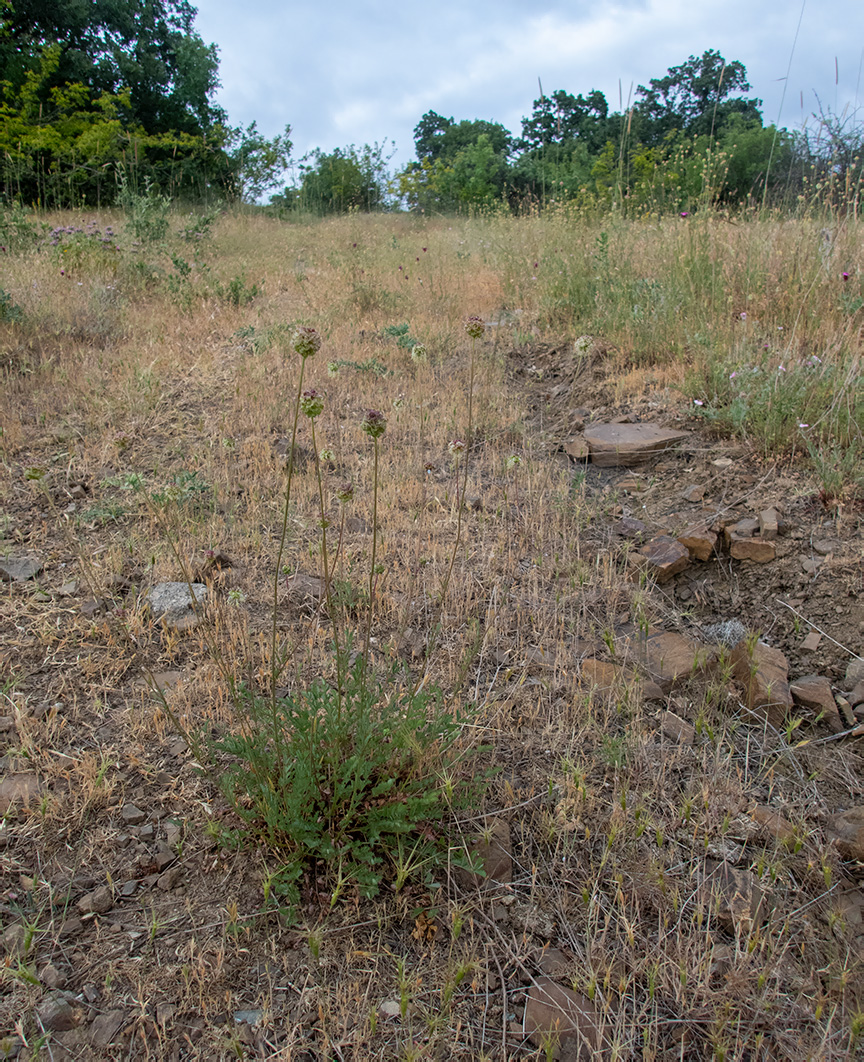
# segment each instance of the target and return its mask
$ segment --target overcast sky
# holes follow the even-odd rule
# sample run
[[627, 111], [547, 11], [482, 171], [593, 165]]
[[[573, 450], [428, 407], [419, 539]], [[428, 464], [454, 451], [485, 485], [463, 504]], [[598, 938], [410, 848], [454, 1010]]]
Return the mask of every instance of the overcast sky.
[[428, 109], [448, 117], [500, 121], [516, 135], [539, 93], [538, 76], [546, 93], [560, 88], [575, 94], [596, 88], [605, 92], [611, 109], [619, 110], [619, 82], [624, 106], [631, 90], [709, 48], [718, 49], [727, 61], [743, 61], [755, 96], [762, 99], [765, 122], [794, 127], [822, 104], [838, 113], [864, 103], [864, 0], [803, 0], [785, 0], [554, 0], [537, 2], [509, 0], [400, 0], [331, 0], [321, 3], [255, 0], [242, 6], [234, 0], [198, 0], [197, 28], [204, 40], [220, 48], [222, 88], [217, 97], [233, 124], [257, 122], [260, 131], [271, 137], [291, 124], [295, 159], [308, 150], [393, 140], [397, 151], [390, 166], [400, 167], [414, 157], [412, 129]]

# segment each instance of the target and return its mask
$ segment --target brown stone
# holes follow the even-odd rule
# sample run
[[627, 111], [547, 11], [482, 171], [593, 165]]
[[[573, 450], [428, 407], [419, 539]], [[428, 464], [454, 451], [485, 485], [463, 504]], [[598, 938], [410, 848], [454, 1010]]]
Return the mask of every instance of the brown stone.
[[840, 733], [844, 728], [834, 698], [829, 681], [821, 675], [808, 675], [797, 679], [791, 684], [790, 689], [793, 699], [796, 704], [821, 713], [827, 724], [834, 733]]
[[600, 467], [633, 466], [642, 464], [685, 439], [689, 433], [664, 428], [652, 423], [636, 424], [596, 424], [585, 429], [584, 437], [590, 449], [592, 462]]
[[727, 545], [731, 545], [732, 540], [734, 536], [741, 538], [750, 538], [754, 536], [759, 529], [759, 523], [757, 519], [749, 518], [739, 518], [733, 523], [724, 523], [724, 534]]
[[18, 804], [27, 806], [41, 795], [41, 788], [35, 773], [26, 772], [17, 774], [7, 775], [0, 783], [0, 815], [5, 815], [12, 806]]
[[527, 996], [523, 1022], [524, 1031], [536, 1047], [545, 1049], [551, 1045], [554, 1057], [564, 1062], [598, 1062], [608, 1056], [608, 1042], [601, 1029], [602, 1015], [588, 998], [558, 984], [547, 975], [540, 975], [530, 989]]
[[684, 490], [681, 495], [684, 500], [691, 503], [697, 503], [703, 500], [706, 490], [704, 485], [693, 484]]
[[638, 566], [649, 573], [659, 584], [664, 584], [689, 566], [690, 556], [688, 549], [675, 539], [668, 536], [659, 536], [640, 548], [634, 559]]
[[324, 587], [324, 580], [320, 577], [311, 575], [301, 572], [297, 572], [286, 579], [286, 590], [289, 598], [295, 603], [300, 605], [311, 606], [317, 605], [323, 595]]
[[827, 830], [828, 836], [843, 858], [864, 862], [864, 805], [860, 805], [833, 816], [828, 821]]
[[733, 559], [740, 560], [748, 560], [760, 563], [766, 563], [774, 560], [776, 556], [776, 548], [773, 542], [758, 538], [742, 537], [733, 532], [729, 537], [730, 553]]
[[472, 846], [471, 853], [472, 863], [481, 865], [483, 869], [482, 874], [459, 868], [456, 873], [457, 880], [464, 888], [477, 888], [488, 890], [512, 883], [512, 850], [509, 824], [503, 818], [497, 817], [491, 824], [486, 835], [482, 837]]
[[40, 1005], [37, 1012], [39, 1020], [44, 1029], [51, 1032], [59, 1032], [71, 1029], [77, 1024], [77, 1019], [72, 1007], [65, 999], [59, 996], [48, 996]]
[[581, 673], [583, 678], [593, 686], [602, 689], [610, 689], [621, 679], [623, 670], [610, 663], [590, 657], [581, 662]]
[[677, 744], [692, 745], [695, 740], [695, 729], [692, 725], [670, 711], [662, 712], [660, 717], [661, 731], [667, 739]]
[[709, 648], [680, 634], [651, 629], [646, 636], [632, 637], [625, 642], [622, 648], [628, 663], [637, 661], [664, 693], [668, 694], [684, 683], [696, 672], [715, 662], [717, 656]]
[[759, 533], [760, 537], [766, 540], [772, 540], [777, 539], [779, 523], [779, 517], [777, 512], [774, 508], [770, 508], [761, 512], [758, 519], [759, 525]]
[[801, 646], [801, 650], [805, 652], [814, 652], [818, 648], [822, 638], [822, 635], [816, 631], [811, 631], [803, 640]]
[[631, 539], [637, 539], [643, 536], [647, 530], [646, 525], [641, 521], [635, 518], [623, 518], [612, 526], [613, 533], [621, 537]]
[[103, 886], [84, 896], [78, 903], [78, 910], [82, 914], [106, 913], [113, 905], [113, 896], [111, 890], [108, 886]]
[[121, 1010], [111, 1010], [97, 1016], [92, 1023], [88, 1031], [88, 1038], [93, 1045], [104, 1048], [109, 1047], [118, 1037], [127, 1022], [127, 1018], [125, 1012]]
[[794, 827], [782, 816], [769, 806], [757, 805], [750, 810], [749, 815], [759, 827], [761, 831], [777, 841], [789, 846], [794, 845], [798, 838]]
[[848, 695], [847, 699], [852, 707], [854, 708], [864, 703], [864, 679], [860, 680]]
[[730, 651], [734, 677], [744, 685], [746, 705], [752, 711], [763, 711], [772, 726], [779, 727], [784, 724], [787, 713], [794, 706], [788, 680], [788, 662], [784, 654], [760, 641], [753, 646], [752, 656], [745, 639]]
[[578, 436], [565, 444], [564, 449], [567, 454], [576, 461], [587, 460], [590, 454], [590, 449], [587, 442], [582, 436]]
[[723, 928], [732, 933], [740, 928], [746, 932], [753, 926], [763, 923], [768, 913], [767, 895], [753, 873], [710, 859], [706, 863], [706, 874], [700, 890], [702, 896]]
[[677, 536], [677, 541], [687, 549], [691, 557], [704, 562], [710, 560], [717, 545], [717, 534], [709, 529], [704, 523], [697, 523], [689, 526]]

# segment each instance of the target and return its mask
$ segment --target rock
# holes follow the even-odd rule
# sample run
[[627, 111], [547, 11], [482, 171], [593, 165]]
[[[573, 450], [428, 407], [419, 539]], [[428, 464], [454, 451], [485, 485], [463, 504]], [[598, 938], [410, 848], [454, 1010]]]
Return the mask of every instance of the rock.
[[539, 959], [538, 966], [540, 972], [554, 978], [563, 978], [573, 966], [573, 959], [567, 957], [563, 951], [554, 947], [545, 947]]
[[113, 897], [111, 889], [107, 886], [103, 886], [82, 897], [77, 906], [79, 911], [82, 915], [91, 914], [104, 913], [111, 909], [113, 905]]
[[769, 806], [757, 805], [750, 810], [749, 815], [757, 825], [762, 833], [766, 834], [774, 840], [791, 847], [797, 842], [798, 838], [794, 827], [782, 816]]
[[824, 557], [828, 557], [833, 553], [834, 547], [830, 541], [824, 540], [812, 542], [812, 548], [817, 555]]
[[320, 577], [311, 575], [301, 572], [297, 572], [286, 579], [286, 588], [289, 599], [296, 605], [313, 608], [317, 606], [324, 592], [324, 580]]
[[660, 714], [661, 731], [668, 740], [677, 744], [690, 745], [694, 743], [696, 734], [695, 729], [692, 725], [670, 711], [666, 711]]
[[746, 705], [752, 711], [764, 711], [768, 722], [775, 727], [782, 727], [793, 702], [788, 680], [788, 662], [784, 654], [760, 641], [753, 646], [752, 656], [746, 641], [738, 644], [730, 653], [734, 677], [744, 685]]
[[150, 686], [150, 680], [161, 693], [173, 687], [183, 680], [186, 677], [182, 671], [174, 670], [169, 670], [164, 672], [152, 673], [142, 681], [145, 686]]
[[815, 575], [818, 573], [822, 566], [823, 562], [821, 559], [811, 558], [804, 558], [801, 564], [802, 569], [806, 574]]
[[848, 694], [847, 699], [851, 706], [855, 708], [864, 703], [864, 678], [858, 682], [852, 691]]
[[709, 529], [704, 523], [697, 523], [689, 526], [677, 536], [677, 541], [687, 549], [690, 556], [703, 562], [711, 559], [717, 544], [717, 534]]
[[60, 990], [64, 988], [67, 982], [67, 977], [50, 962], [39, 972], [39, 980], [50, 989], [56, 990]]
[[378, 1009], [378, 1014], [381, 1019], [401, 1019], [402, 1015], [402, 1004], [397, 1000], [391, 1000], [381, 1004]]
[[759, 529], [759, 536], [765, 540], [772, 541], [777, 538], [779, 531], [779, 515], [775, 509], [771, 508], [760, 512], [758, 519]]
[[134, 804], [130, 803], [123, 806], [121, 812], [121, 816], [125, 825], [131, 826], [138, 825], [146, 820], [146, 814]]
[[640, 538], [647, 532], [647, 526], [641, 521], [634, 518], [624, 518], [612, 525], [612, 532], [620, 537], [631, 539], [636, 539]]
[[724, 929], [732, 934], [739, 928], [747, 932], [752, 927], [765, 921], [768, 913], [768, 897], [754, 874], [712, 860], [706, 860], [706, 872], [700, 887], [700, 894]]
[[545, 1057], [557, 1057], [562, 1062], [598, 1062], [608, 1056], [608, 1040], [602, 1035], [602, 1015], [588, 998], [558, 984], [547, 975], [541, 975], [529, 989], [523, 1019], [523, 1030], [529, 1037], [534, 1046], [546, 1050], [550, 1044], [553, 1052]]
[[38, 1007], [37, 1014], [40, 1022], [46, 1031], [55, 1032], [60, 1032], [72, 1029], [78, 1023], [72, 1006], [61, 996], [48, 995]]
[[79, 584], [78, 580], [73, 579], [62, 584], [55, 592], [55, 596], [62, 598], [70, 597], [76, 594], [78, 590]]
[[826, 833], [843, 858], [864, 862], [864, 805], [860, 805], [830, 817], [828, 821]]
[[87, 599], [79, 605], [78, 613], [86, 619], [92, 619], [103, 611], [105, 607], [105, 601], [101, 598]]
[[590, 454], [590, 449], [588, 444], [584, 437], [578, 436], [565, 444], [564, 451], [572, 458], [577, 461], [587, 460]]
[[584, 431], [584, 437], [590, 450], [592, 463], [601, 467], [628, 466], [640, 465], [687, 438], [689, 433], [663, 428], [653, 423], [631, 424], [601, 424], [589, 426]]
[[754, 536], [759, 529], [759, 523], [757, 519], [751, 518], [743, 518], [731, 523], [724, 523], [724, 534], [727, 545], [731, 545], [732, 537], [736, 536], [740, 538], [749, 538]]
[[471, 852], [472, 862], [480, 862], [484, 871], [483, 875], [462, 869], [457, 870], [457, 879], [463, 887], [490, 890], [512, 882], [512, 850], [509, 825], [503, 818], [497, 818], [492, 822], [487, 836], [481, 837], [472, 847]]
[[222, 550], [207, 549], [198, 552], [190, 558], [189, 569], [195, 573], [195, 582], [201, 582], [212, 577], [215, 573], [234, 566], [234, 562], [231, 557]]
[[695, 673], [703, 670], [715, 662], [717, 656], [705, 646], [675, 632], [649, 631], [648, 636], [629, 640], [626, 646], [627, 656], [634, 657], [666, 695], [684, 683]]
[[6, 815], [13, 805], [19, 805], [27, 806], [41, 795], [41, 787], [35, 773], [27, 772], [8, 775], [0, 783], [0, 815]]
[[694, 504], [702, 501], [706, 493], [706, 489], [704, 485], [693, 484], [685, 489], [680, 496], [687, 502]]
[[834, 733], [841, 733], [844, 726], [839, 714], [830, 685], [827, 679], [819, 675], [807, 675], [795, 680], [791, 685], [790, 689], [794, 702], [799, 705], [821, 713], [827, 724]]
[[204, 584], [196, 583], [188, 584], [184, 582], [166, 582], [155, 585], [147, 594], [145, 600], [156, 620], [161, 621], [172, 629], [185, 630], [195, 626], [200, 617], [200, 610], [209, 593], [208, 589]]
[[853, 657], [847, 667], [845, 674], [845, 681], [847, 688], [855, 687], [860, 681], [864, 680], [864, 660], [860, 657]]
[[183, 876], [183, 868], [180, 866], [173, 866], [159, 875], [156, 881], [157, 887], [164, 891], [169, 891], [175, 888], [181, 883]]
[[635, 676], [610, 663], [590, 657], [581, 661], [581, 676], [592, 686], [603, 690], [610, 689], [621, 681], [626, 682], [628, 678], [632, 681], [636, 681]]
[[822, 635], [816, 631], [811, 631], [803, 640], [800, 649], [805, 652], [814, 652], [818, 648], [822, 638]]
[[8, 557], [4, 559], [0, 557], [0, 581], [15, 582], [23, 582], [33, 578], [43, 570], [43, 564], [35, 557], [24, 557], [18, 558]]
[[5, 1035], [0, 1040], [0, 1059], [9, 1060], [18, 1058], [21, 1051], [24, 1045], [24, 1041], [16, 1035]]
[[758, 538], [742, 537], [733, 532], [729, 537], [730, 553], [733, 559], [740, 560], [749, 560], [758, 563], [766, 563], [774, 560], [776, 556], [776, 548], [773, 542]]
[[6, 928], [2, 936], [2, 944], [3, 950], [7, 956], [14, 957], [18, 957], [24, 955], [27, 949], [28, 935], [26, 927], [20, 923], [14, 923]]
[[103, 1048], [109, 1047], [118, 1039], [127, 1021], [126, 1012], [116, 1009], [107, 1011], [97, 1016], [92, 1023], [88, 1032], [90, 1042], [95, 1046]]
[[856, 718], [851, 705], [847, 699], [840, 694], [837, 694], [834, 699], [839, 716], [843, 723], [844, 728], [850, 728], [855, 726], [856, 722]]
[[646, 570], [661, 586], [690, 565], [690, 555], [688, 549], [678, 541], [668, 536], [659, 536], [640, 548], [632, 559], [640, 570]]

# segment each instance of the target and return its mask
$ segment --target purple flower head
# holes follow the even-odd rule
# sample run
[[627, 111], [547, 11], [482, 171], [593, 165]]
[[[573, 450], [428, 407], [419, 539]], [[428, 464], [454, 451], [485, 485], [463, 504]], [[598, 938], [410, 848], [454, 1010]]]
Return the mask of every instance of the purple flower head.
[[451, 455], [458, 455], [464, 452], [466, 448], [465, 441], [457, 439], [452, 441], [448, 445], [448, 450]]
[[686, 218], [690, 215], [688, 211], [681, 211], [679, 216], [682, 218]]
[[337, 498], [342, 504], [346, 504], [354, 499], [354, 486], [350, 481], [346, 481], [337, 489], [336, 494]]
[[844, 271], [841, 275], [844, 282], [848, 281], [850, 279], [850, 275], [849, 273]]
[[361, 424], [361, 430], [372, 438], [377, 439], [385, 432], [387, 424], [386, 419], [381, 411], [370, 409], [366, 411]]
[[485, 324], [480, 316], [472, 315], [467, 318], [465, 322], [465, 331], [470, 338], [475, 339], [479, 338], [485, 333]]

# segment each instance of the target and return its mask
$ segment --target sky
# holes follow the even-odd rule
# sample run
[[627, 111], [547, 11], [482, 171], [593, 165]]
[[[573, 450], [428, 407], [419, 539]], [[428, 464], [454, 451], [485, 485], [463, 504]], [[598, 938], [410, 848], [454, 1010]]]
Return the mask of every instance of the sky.
[[745, 65], [754, 96], [763, 100], [763, 120], [793, 129], [822, 107], [864, 121], [864, 0], [741, 0], [538, 0], [436, 0], [432, 3], [415, 0], [330, 0], [326, 3], [256, 0], [241, 7], [235, 0], [198, 0], [196, 27], [205, 42], [218, 45], [222, 87], [216, 96], [233, 125], [257, 122], [259, 131], [270, 138], [291, 125], [295, 160], [317, 146], [326, 151], [353, 144], [393, 142], [391, 168], [398, 169], [414, 158], [413, 127], [429, 109], [458, 120], [477, 118], [500, 122], [517, 136], [540, 91], [604, 92], [613, 111], [626, 107], [632, 90], [709, 48]]

